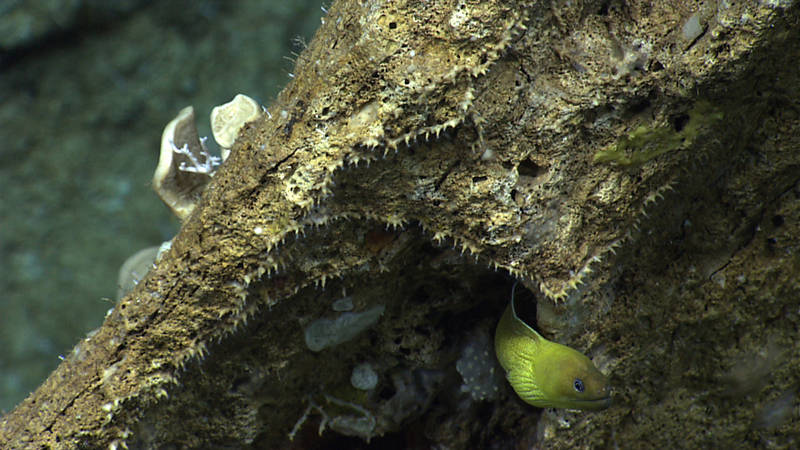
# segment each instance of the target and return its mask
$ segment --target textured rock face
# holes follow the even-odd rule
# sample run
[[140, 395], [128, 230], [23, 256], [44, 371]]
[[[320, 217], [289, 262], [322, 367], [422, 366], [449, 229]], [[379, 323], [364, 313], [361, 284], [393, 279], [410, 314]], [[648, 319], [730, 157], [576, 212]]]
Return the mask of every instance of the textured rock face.
[[[318, 425], [371, 440], [385, 434], [406, 443], [422, 440], [458, 448], [481, 443], [567, 447], [703, 445], [788, 440], [782, 433], [796, 424], [780, 420], [796, 380], [797, 351], [787, 346], [798, 319], [791, 305], [798, 288], [785, 273], [796, 273], [796, 228], [797, 136], [797, 74], [784, 70], [797, 55], [797, 5], [727, 4], [701, 8], [706, 34], [683, 43], [682, 23], [695, 14], [676, 2], [626, 2], [624, 9], [593, 2], [548, 3], [440, 2], [421, 9], [415, 2], [360, 3], [335, 3], [314, 41], [297, 61], [296, 76], [270, 109], [271, 115], [248, 125], [163, 260], [116, 309], [86, 346], [93, 358], [66, 362], [37, 394], [54, 405], [30, 426], [44, 442], [109, 442], [282, 446], [290, 431], [301, 447], [313, 444]], [[503, 279], [482, 269], [487, 265], [508, 270], [536, 292], [543, 332], [587, 351], [617, 387], [616, 406], [600, 414], [536, 413], [505, 391], [490, 403], [460, 392], [459, 351], [478, 333], [490, 330], [507, 300]], [[386, 310], [374, 327], [345, 344], [312, 354], [304, 345], [303, 329], [326, 314], [344, 289], [358, 312], [380, 302]], [[350, 387], [351, 367], [368, 359], [380, 380], [369, 392]], [[37, 410], [30, 398], [4, 424], [3, 435], [28, 436], [14, 421]], [[738, 369], [763, 358], [775, 379]], [[428, 242], [454, 244], [478, 265]], [[764, 77], [773, 88], [752, 92], [753, 81]], [[66, 397], [54, 388], [68, 382], [74, 397]], [[225, 415], [206, 398], [224, 399]], [[91, 361], [117, 361], [101, 371]], [[598, 159], [612, 148], [624, 155]], [[642, 141], [667, 138], [669, 145]], [[769, 229], [766, 244], [757, 233]]]

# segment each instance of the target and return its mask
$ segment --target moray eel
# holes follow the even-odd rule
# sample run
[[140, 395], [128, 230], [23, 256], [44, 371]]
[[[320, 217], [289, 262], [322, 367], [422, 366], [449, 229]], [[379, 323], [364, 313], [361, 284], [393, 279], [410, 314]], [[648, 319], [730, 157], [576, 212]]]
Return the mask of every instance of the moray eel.
[[603, 410], [611, 405], [610, 388], [607, 377], [603, 375], [585, 355], [569, 347], [545, 339], [517, 316], [512, 290], [512, 298], [497, 326], [495, 337], [495, 351], [501, 366], [506, 370], [507, 378], [513, 389], [522, 400], [531, 405], [542, 408], [563, 408], [585, 410]]

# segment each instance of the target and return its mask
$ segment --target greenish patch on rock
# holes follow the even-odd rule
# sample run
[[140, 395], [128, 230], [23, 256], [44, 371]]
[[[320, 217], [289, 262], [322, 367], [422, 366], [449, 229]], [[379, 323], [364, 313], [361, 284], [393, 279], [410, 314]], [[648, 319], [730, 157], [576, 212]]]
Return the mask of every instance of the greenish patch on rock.
[[723, 113], [709, 102], [700, 99], [688, 113], [688, 121], [682, 126], [667, 126], [657, 127], [639, 126], [632, 133], [622, 137], [614, 144], [595, 154], [594, 161], [602, 163], [612, 162], [622, 166], [638, 166], [662, 154], [690, 147], [698, 137], [708, 131], [710, 127], [723, 118]]

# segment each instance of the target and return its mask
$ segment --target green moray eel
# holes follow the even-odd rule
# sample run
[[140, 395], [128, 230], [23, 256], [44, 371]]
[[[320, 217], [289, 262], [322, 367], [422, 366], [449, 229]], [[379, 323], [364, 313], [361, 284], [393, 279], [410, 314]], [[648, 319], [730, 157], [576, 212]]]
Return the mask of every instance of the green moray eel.
[[537, 332], [521, 320], [517, 315], [512, 290], [512, 298], [497, 326], [495, 337], [495, 351], [500, 364], [506, 371], [508, 380], [514, 390], [521, 399], [531, 405], [542, 408], [563, 408], [585, 410], [600, 410], [609, 407], [611, 403], [610, 389], [607, 377], [603, 375], [585, 355], [569, 347], [545, 339]]

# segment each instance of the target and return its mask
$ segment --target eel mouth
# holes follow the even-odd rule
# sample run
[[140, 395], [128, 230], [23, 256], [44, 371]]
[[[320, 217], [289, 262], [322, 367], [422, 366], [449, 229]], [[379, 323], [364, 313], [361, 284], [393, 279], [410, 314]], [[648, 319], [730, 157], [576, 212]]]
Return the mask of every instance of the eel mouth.
[[611, 395], [604, 397], [596, 399], [586, 400], [577, 401], [576, 403], [580, 410], [588, 410], [595, 411], [602, 410], [606, 409], [611, 406], [612, 402]]
[[534, 404], [534, 406], [545, 408], [561, 408], [571, 410], [594, 411], [598, 411], [606, 409], [612, 405], [612, 397], [608, 395], [606, 396], [593, 398], [573, 399], [563, 400], [547, 402], [542, 404]]

